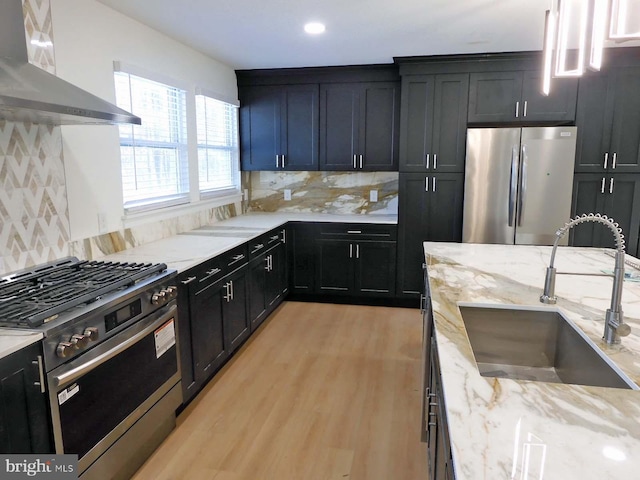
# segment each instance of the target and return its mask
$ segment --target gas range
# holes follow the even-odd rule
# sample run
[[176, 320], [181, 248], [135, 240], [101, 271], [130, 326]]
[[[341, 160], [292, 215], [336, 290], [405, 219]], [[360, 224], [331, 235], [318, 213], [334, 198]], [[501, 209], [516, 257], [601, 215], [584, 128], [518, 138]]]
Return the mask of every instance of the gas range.
[[82, 261], [75, 257], [67, 257], [60, 260], [32, 267], [0, 278], [0, 327], [26, 329], [42, 332], [43, 336], [44, 368], [48, 371], [102, 342], [168, 302], [177, 296], [177, 286], [169, 284], [177, 273], [164, 264], [94, 261]]

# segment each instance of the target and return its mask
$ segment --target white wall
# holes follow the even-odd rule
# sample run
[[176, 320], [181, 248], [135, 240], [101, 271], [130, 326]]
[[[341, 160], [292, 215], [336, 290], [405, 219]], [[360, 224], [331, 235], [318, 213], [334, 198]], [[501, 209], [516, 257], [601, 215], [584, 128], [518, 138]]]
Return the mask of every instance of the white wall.
[[[197, 86], [233, 99], [237, 98], [236, 78], [233, 69], [184, 45], [93, 0], [51, 0], [56, 69], [58, 76], [115, 104], [113, 73], [113, 61], [120, 61], [182, 82], [192, 90]], [[62, 126], [63, 147], [70, 219], [71, 240], [78, 240], [121, 229], [123, 216], [118, 131], [116, 126], [89, 126]], [[99, 213], [107, 221], [100, 230], [98, 222]]]

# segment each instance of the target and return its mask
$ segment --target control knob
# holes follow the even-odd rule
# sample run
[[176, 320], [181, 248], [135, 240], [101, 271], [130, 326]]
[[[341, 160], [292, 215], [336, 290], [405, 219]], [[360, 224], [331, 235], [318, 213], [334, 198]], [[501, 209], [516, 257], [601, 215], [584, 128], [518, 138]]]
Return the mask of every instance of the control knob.
[[175, 286], [168, 286], [166, 289], [167, 295], [168, 293], [168, 298], [171, 299], [176, 298], [178, 294], [178, 288]]
[[85, 335], [81, 334], [73, 334], [70, 339], [69, 343], [70, 343], [77, 349], [83, 349], [87, 347], [89, 342], [89, 340]]
[[151, 298], [151, 303], [154, 305], [159, 305], [165, 302], [166, 300], [167, 293], [163, 290], [160, 291], [155, 293], [154, 293]]
[[72, 343], [68, 342], [60, 342], [57, 347], [56, 349], [56, 353], [58, 357], [62, 358], [66, 358], [70, 356], [74, 353], [75, 349], [75, 347]]
[[99, 332], [98, 328], [94, 327], [87, 327], [84, 332], [84, 336], [90, 341], [92, 342], [97, 341], [99, 336]]

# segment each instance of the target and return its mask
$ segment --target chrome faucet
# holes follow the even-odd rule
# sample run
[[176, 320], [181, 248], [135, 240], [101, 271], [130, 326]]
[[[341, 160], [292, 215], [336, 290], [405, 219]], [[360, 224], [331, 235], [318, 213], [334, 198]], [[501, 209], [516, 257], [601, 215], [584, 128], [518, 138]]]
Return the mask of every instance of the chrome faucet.
[[[620, 337], [628, 335], [631, 330], [628, 324], [624, 324], [621, 303], [624, 275], [625, 253], [625, 242], [622, 230], [614, 220], [604, 215], [590, 213], [574, 217], [556, 232], [556, 239], [554, 243], [549, 266], [546, 271], [544, 290], [540, 298], [541, 303], [556, 304], [557, 298], [554, 293], [555, 287], [555, 274], [580, 275], [613, 276], [613, 285], [610, 309], [606, 309], [603, 339], [608, 344], [619, 344], [621, 341]], [[600, 223], [608, 227], [614, 235], [616, 248], [614, 274], [593, 274], [562, 272], [557, 272], [554, 266], [556, 251], [560, 240], [572, 227], [585, 222], [591, 222]]]

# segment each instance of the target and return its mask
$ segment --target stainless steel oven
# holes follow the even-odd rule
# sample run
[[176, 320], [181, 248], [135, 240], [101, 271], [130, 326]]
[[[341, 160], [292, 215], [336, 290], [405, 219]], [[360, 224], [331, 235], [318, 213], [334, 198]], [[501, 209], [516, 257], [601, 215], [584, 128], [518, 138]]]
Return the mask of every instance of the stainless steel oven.
[[152, 452], [175, 425], [175, 410], [182, 401], [176, 344], [177, 307], [173, 301], [70, 362], [62, 365], [46, 374], [52, 413], [54, 439], [57, 451], [78, 453], [79, 457], [79, 471], [83, 473], [81, 478], [111, 478], [115, 471], [125, 479], [139, 467], [141, 458], [147, 458], [139, 450], [140, 445]]
[[56, 453], [78, 454], [78, 472], [81, 479], [127, 479], [132, 475], [175, 426], [175, 411], [182, 403], [177, 335], [178, 321], [176, 300], [175, 271], [167, 270], [166, 265], [101, 262], [83, 262], [72, 257], [3, 278], [0, 287], [0, 325], [33, 329], [43, 332], [43, 369], [51, 410], [52, 432]]

